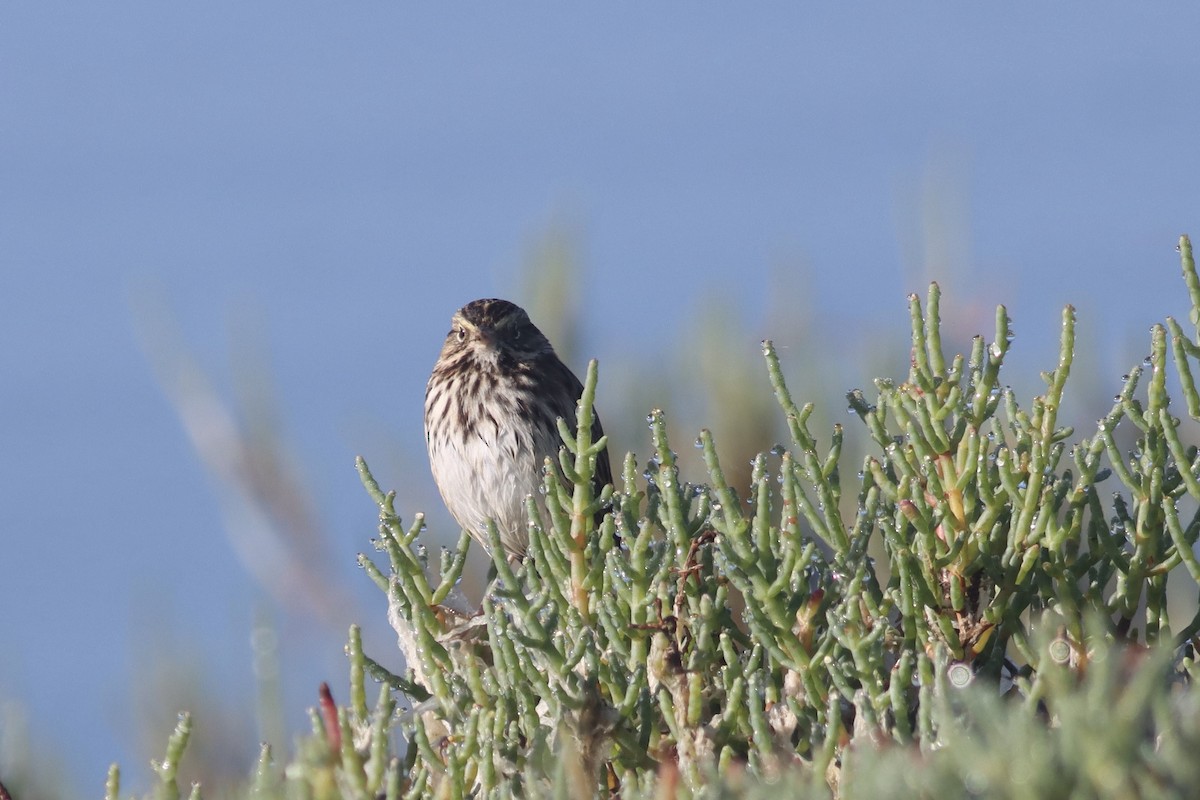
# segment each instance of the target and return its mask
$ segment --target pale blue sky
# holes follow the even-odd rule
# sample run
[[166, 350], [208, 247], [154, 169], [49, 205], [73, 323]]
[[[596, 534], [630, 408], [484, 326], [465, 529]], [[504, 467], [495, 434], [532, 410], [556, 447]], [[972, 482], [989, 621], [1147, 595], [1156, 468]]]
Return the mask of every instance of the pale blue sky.
[[[384, 483], [433, 490], [423, 461], [400, 468], [388, 449], [420, 447], [420, 395], [451, 311], [472, 298], [510, 292], [528, 245], [551, 220], [565, 217], [580, 230], [590, 296], [584, 350], [603, 359], [639, 348], [660, 353], [693, 302], [724, 291], [761, 339], [754, 319], [781, 264], [805, 264], [808, 295], [798, 307], [819, 309], [836, 333], [875, 319], [905, 335], [905, 295], [937, 276], [956, 288], [945, 304], [1009, 304], [1029, 345], [1057, 335], [1059, 307], [1069, 301], [1110, 343], [1184, 307], [1174, 246], [1178, 233], [1200, 231], [1197, 81], [1200, 77], [1200, 12], [1194, 6], [1138, 5], [1103, 14], [1092, 4], [872, 4], [821, 8], [785, 3], [738, 8], [685, 4], [415, 6], [397, 3], [216, 2], [190, 6], [145, 1], [101, 4], [29, 3], [0, 11], [0, 372], [4, 375], [0, 445], [0, 698], [23, 705], [38, 743], [62, 746], [74, 788], [95, 794], [112, 759], [144, 776], [133, 755], [132, 665], [151, 657], [142, 628], [169, 625], [231, 697], [252, 697], [249, 628], [259, 607], [280, 619], [292, 722], [298, 727], [321, 679], [344, 686], [343, 631], [352, 619], [373, 627], [375, 651], [388, 647], [380, 599], [352, 564], [374, 530], [374, 514], [352, 471], [356, 452], [382, 465]], [[219, 503], [136, 341], [132, 295], [159, 292], [205, 366], [227, 376], [230, 317], [251, 312], [267, 342], [291, 439], [336, 542], [329, 577], [357, 592], [355, 611], [325, 630], [271, 606], [223, 536]], [[941, 204], [958, 245], [958, 277], [919, 262], [921, 209]]]

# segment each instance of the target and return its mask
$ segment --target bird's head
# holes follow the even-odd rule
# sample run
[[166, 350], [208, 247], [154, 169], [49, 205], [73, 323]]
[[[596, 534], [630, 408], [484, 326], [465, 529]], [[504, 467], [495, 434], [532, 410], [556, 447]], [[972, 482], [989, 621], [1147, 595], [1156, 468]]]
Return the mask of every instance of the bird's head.
[[443, 357], [460, 352], [473, 352], [480, 358], [489, 360], [510, 358], [522, 361], [553, 352], [552, 346], [543, 334], [530, 320], [526, 312], [514, 303], [500, 299], [481, 299], [469, 303], [455, 313], [442, 351]]

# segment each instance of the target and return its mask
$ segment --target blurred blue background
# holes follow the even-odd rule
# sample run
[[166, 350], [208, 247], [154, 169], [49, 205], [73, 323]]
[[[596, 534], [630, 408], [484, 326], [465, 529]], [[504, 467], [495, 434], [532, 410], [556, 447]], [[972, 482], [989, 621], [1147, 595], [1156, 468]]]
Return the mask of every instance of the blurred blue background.
[[[253, 727], [262, 689], [279, 673], [286, 742], [305, 729], [320, 680], [344, 695], [346, 627], [360, 621], [376, 656], [394, 651], [380, 596], [353, 564], [374, 533], [376, 515], [353, 470], [354, 455], [365, 455], [383, 485], [400, 490], [402, 516], [424, 509], [445, 525], [420, 442], [422, 389], [453, 311], [471, 298], [501, 294], [525, 303], [523, 266], [550, 231], [565, 230], [582, 269], [576, 368], [593, 355], [605, 366], [600, 407], [620, 405], [621, 363], [670, 357], [699, 306], [716, 303], [742, 322], [751, 356], [779, 319], [807, 313], [816, 347], [881, 329], [903, 344], [907, 294], [939, 278], [966, 334], [992, 331], [991, 306], [1005, 302], [1017, 320], [1017, 359], [1030, 371], [1051, 366], [1062, 304], [1073, 302], [1101, 360], [1109, 397], [1153, 321], [1187, 312], [1174, 247], [1179, 233], [1198, 230], [1200, 9], [1182, 4], [1138, 5], [1099, 14], [1090, 4], [873, 4], [819, 8], [786, 3], [726, 9], [685, 4], [420, 6], [396, 3], [67, 4], [46, 0], [0, 11], [0, 339], [0, 741], [56, 766], [65, 792], [97, 794], [109, 762], [121, 761], [135, 787], [190, 696], [200, 729], [241, 731], [225, 743], [245, 763], [270, 733]], [[230, 399], [248, 386], [282, 442], [274, 467], [294, 472], [311, 507], [306, 573], [280, 578], [251, 514], [191, 443], [228, 422], [218, 408], [180, 414], [180, 396]], [[177, 375], [208, 376], [204, 391], [171, 395]], [[171, 706], [176, 681], [194, 691]]]

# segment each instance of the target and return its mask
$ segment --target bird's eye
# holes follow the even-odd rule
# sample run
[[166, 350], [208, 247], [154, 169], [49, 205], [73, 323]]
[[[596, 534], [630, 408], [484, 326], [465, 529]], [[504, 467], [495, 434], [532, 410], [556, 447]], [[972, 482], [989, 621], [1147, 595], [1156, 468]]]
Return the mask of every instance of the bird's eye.
[[458, 342], [464, 342], [467, 336], [466, 329], [460, 326], [454, 329], [454, 333]]

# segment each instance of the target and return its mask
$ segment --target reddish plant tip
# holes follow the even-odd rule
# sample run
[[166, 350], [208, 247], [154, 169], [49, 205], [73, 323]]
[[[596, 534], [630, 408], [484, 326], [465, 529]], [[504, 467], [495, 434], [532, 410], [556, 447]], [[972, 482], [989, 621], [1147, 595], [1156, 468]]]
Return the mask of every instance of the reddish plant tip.
[[338, 720], [337, 706], [332, 696], [331, 690], [326, 682], [321, 682], [319, 689], [319, 704], [326, 735], [332, 752], [337, 753], [341, 751], [341, 732]]

